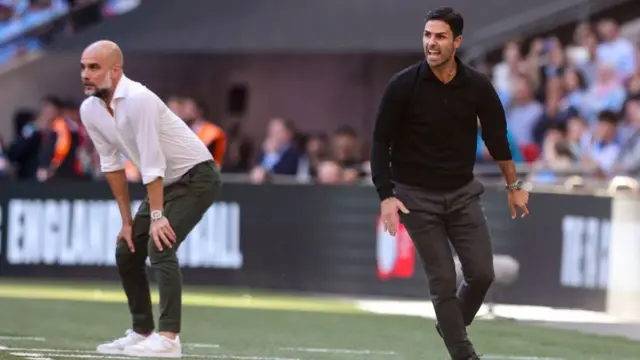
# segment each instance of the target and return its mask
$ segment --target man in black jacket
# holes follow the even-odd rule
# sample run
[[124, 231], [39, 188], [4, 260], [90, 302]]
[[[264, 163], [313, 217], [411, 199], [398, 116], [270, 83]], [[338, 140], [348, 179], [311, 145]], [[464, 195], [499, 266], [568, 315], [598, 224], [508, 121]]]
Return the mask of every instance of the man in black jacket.
[[[496, 92], [487, 77], [461, 62], [455, 53], [462, 40], [463, 17], [451, 8], [438, 8], [427, 14], [423, 38], [424, 60], [395, 74], [387, 85], [379, 106], [374, 128], [371, 157], [372, 179], [381, 201], [381, 215], [386, 228], [395, 237], [398, 224], [398, 212], [421, 257], [427, 276], [438, 323], [437, 327], [453, 360], [472, 360], [478, 358], [466, 332], [481, 305], [494, 277], [492, 248], [489, 231], [479, 198], [484, 190], [483, 185], [474, 178], [473, 172], [477, 141], [478, 117], [482, 127], [482, 137], [491, 155], [499, 164], [506, 181], [506, 189], [512, 217], [516, 218], [516, 208], [527, 214], [528, 193], [522, 189], [523, 182], [518, 180], [508, 141], [505, 113]], [[452, 254], [449, 239], [461, 261], [465, 276], [460, 288], [456, 290], [456, 275]]]

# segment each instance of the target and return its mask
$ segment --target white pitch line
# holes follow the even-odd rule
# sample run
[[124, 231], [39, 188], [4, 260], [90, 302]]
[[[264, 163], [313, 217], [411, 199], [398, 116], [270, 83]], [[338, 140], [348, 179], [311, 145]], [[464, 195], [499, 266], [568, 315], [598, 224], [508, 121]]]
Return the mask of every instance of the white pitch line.
[[[84, 350], [52, 349], [24, 348], [14, 348], [0, 347], [0, 350], [7, 351], [14, 351], [25, 355], [15, 355], [18, 356], [35, 356], [33, 355], [45, 356], [43, 355], [54, 357], [59, 356], [71, 358], [85, 358], [108, 359], [116, 359], [129, 360], [133, 359], [132, 357], [116, 356], [99, 354], [94, 351]], [[182, 354], [183, 358], [223, 359], [236, 360], [302, 360], [298, 358], [269, 357], [255, 356], [245, 356], [226, 354], [207, 355], [193, 354]]]
[[372, 355], [395, 355], [395, 352], [391, 351], [380, 351], [364, 349], [365, 350], [340, 349], [311, 348], [280, 347], [279, 350], [290, 351], [302, 352], [323, 353], [336, 353], [349, 354]]
[[220, 348], [220, 345], [216, 344], [209, 344], [191, 343], [187, 343], [183, 345], [184, 347], [201, 348]]
[[31, 337], [13, 336], [0, 336], [0, 340], [14, 340], [21, 341], [19, 340], [30, 341], [36, 341], [43, 342], [47, 340], [43, 337]]
[[499, 355], [495, 355], [483, 354], [481, 359], [502, 360], [565, 360], [562, 358], [543, 357], [529, 356], [513, 356]]
[[43, 356], [61, 357], [70, 358], [98, 359], [108, 359], [129, 360], [134, 359], [130, 357], [118, 356], [104, 355], [82, 354], [58, 353], [37, 354], [33, 353], [28, 353], [10, 352], [10, 354], [15, 356], [24, 357], [31, 359], [50, 359]]

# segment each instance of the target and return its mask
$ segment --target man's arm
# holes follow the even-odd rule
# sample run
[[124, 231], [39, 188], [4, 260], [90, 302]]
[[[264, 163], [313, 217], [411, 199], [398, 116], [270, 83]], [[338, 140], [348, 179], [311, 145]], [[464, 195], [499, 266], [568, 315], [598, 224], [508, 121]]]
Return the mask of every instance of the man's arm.
[[373, 135], [370, 157], [372, 180], [381, 201], [394, 196], [393, 190], [394, 186], [391, 180], [391, 157], [390, 150], [397, 125], [403, 115], [402, 89], [401, 88], [402, 84], [396, 75], [389, 82], [385, 88], [379, 104], [374, 124]]
[[101, 171], [103, 172], [120, 210], [123, 225], [132, 225], [131, 203], [128, 190], [128, 184], [124, 169], [125, 165], [124, 160], [118, 150], [107, 141], [91, 124], [86, 121], [86, 113], [81, 111], [81, 116], [84, 120], [86, 130], [99, 156]]
[[483, 79], [479, 94], [479, 100], [478, 115], [481, 125], [481, 135], [490, 154], [494, 160], [498, 163], [507, 184], [513, 184], [517, 179], [517, 174], [514, 161], [513, 162], [507, 134], [507, 124], [505, 111], [499, 98], [494, 88], [488, 79]]
[[151, 93], [147, 92], [136, 94], [132, 106], [136, 140], [140, 157], [140, 171], [143, 185], [146, 185], [150, 208], [150, 211], [163, 211], [164, 201], [164, 195], [163, 180], [166, 168], [166, 160], [160, 142], [160, 123], [162, 115], [160, 111], [160, 103], [156, 97]]

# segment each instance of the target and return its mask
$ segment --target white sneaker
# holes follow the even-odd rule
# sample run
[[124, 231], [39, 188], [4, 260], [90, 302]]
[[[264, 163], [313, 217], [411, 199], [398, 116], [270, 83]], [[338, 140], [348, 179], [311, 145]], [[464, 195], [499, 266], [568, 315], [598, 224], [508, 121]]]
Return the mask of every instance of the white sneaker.
[[142, 341], [127, 347], [124, 350], [124, 355], [135, 357], [151, 357], [174, 358], [181, 358], [181, 345], [178, 335], [175, 340], [170, 339], [157, 333], [154, 333]]
[[146, 337], [141, 335], [137, 333], [132, 330], [127, 330], [124, 337], [120, 338], [108, 343], [102, 344], [97, 346], [97, 352], [104, 354], [119, 355], [123, 354], [125, 347], [129, 346], [134, 345], [146, 339]]

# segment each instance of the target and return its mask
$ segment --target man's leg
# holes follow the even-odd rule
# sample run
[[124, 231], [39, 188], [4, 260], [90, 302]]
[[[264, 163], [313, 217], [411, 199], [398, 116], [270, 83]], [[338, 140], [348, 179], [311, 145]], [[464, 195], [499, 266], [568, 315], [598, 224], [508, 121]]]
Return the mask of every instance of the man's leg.
[[134, 253], [130, 251], [125, 241], [120, 239], [116, 246], [116, 261], [123, 288], [127, 297], [129, 310], [132, 317], [132, 331], [127, 331], [125, 336], [97, 346], [97, 352], [114, 355], [122, 355], [126, 348], [144, 341], [154, 328], [154, 324], [148, 277], [146, 270], [146, 264], [149, 223], [149, 211], [148, 202], [144, 200], [135, 217], [132, 232], [132, 239], [134, 243]]
[[160, 252], [151, 238], [148, 242], [150, 262], [155, 271], [158, 282], [160, 297], [160, 314], [158, 330], [162, 333], [180, 333], [181, 329], [182, 276], [176, 253], [180, 245], [213, 203], [220, 191], [220, 175], [217, 169], [208, 164], [200, 164], [181, 180], [165, 189], [165, 206], [164, 213], [176, 234], [176, 244], [171, 248], [165, 248]]
[[462, 314], [456, 295], [456, 279], [455, 266], [446, 231], [445, 224], [439, 213], [444, 210], [444, 196], [427, 193], [415, 188], [400, 185], [396, 187], [398, 199], [402, 201], [409, 210], [410, 214], [401, 214], [401, 219], [407, 230], [421, 258], [428, 280], [431, 297], [437, 318], [446, 346], [451, 357], [456, 360], [461, 359], [467, 360], [474, 352], [473, 347], [467, 337]]
[[451, 211], [447, 216], [447, 232], [450, 240], [461, 262], [464, 278], [458, 290], [458, 296], [466, 327], [470, 325], [481, 306], [494, 278], [492, 246], [489, 230], [479, 197], [484, 191], [483, 185], [479, 182], [474, 180], [473, 182], [461, 189], [452, 198], [451, 205]]
[[150, 334], [154, 329], [154, 324], [149, 284], [146, 268], [146, 263], [149, 226], [150, 221], [149, 206], [148, 202], [144, 200], [134, 218], [133, 231], [132, 237], [134, 242], [135, 252], [131, 253], [125, 241], [120, 239], [116, 247], [116, 261], [123, 288], [127, 297], [129, 309], [132, 316], [133, 325], [132, 329], [139, 334]]

